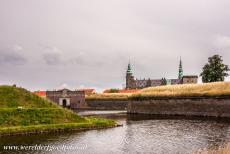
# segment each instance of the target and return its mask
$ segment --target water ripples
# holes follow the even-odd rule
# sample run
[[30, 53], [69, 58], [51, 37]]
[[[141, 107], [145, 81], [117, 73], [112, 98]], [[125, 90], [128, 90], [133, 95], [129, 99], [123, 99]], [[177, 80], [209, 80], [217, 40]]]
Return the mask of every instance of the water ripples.
[[[14, 137], [10, 137], [0, 138], [0, 145], [15, 144], [36, 144], [65, 145], [72, 145], [85, 146], [85, 150], [71, 151], [65, 151], [65, 153], [92, 153], [96, 154], [111, 153], [137, 153], [176, 154], [174, 153], [182, 154], [193, 153], [201, 149], [207, 149], [220, 146], [226, 143], [230, 142], [230, 125], [229, 121], [215, 119], [209, 120], [196, 118], [194, 119], [156, 117], [127, 116], [124, 113], [123, 117], [119, 116], [114, 116], [116, 120], [123, 124], [123, 127], [119, 127], [108, 129], [87, 131], [83, 132], [73, 132], [58, 134], [49, 134]], [[49, 153], [61, 154], [64, 151], [54, 151]], [[35, 152], [28, 151], [27, 153], [35, 153]], [[36, 153], [45, 153], [40, 151]], [[106, 112], [110, 114], [112, 112]]]

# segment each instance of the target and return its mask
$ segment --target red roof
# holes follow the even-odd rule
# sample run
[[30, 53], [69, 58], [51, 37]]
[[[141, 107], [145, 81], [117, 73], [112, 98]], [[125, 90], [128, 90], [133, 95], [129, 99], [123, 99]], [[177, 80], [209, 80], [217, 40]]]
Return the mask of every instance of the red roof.
[[46, 97], [46, 91], [36, 91], [33, 93], [41, 97]]

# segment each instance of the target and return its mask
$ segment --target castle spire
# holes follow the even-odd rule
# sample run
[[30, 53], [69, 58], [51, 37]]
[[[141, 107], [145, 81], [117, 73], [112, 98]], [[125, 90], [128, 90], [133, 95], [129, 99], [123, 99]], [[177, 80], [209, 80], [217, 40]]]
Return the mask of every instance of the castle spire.
[[183, 75], [182, 61], [180, 56], [179, 70], [178, 77], [180, 79], [182, 79]]
[[127, 71], [126, 73], [128, 74], [132, 74], [131, 65], [129, 61]]

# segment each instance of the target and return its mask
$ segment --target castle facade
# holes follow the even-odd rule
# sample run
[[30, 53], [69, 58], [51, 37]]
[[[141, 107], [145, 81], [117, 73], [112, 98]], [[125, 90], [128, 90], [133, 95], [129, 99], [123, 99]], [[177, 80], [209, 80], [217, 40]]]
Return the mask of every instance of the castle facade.
[[198, 81], [198, 76], [196, 75], [183, 75], [183, 73], [182, 62], [180, 58], [179, 70], [178, 74], [178, 78], [176, 79], [168, 79], [164, 78], [160, 79], [135, 79], [132, 73], [131, 66], [131, 65], [129, 62], [126, 74], [126, 89], [140, 89], [148, 87], [152, 87], [164, 85], [168, 85], [185, 84], [196, 84]]

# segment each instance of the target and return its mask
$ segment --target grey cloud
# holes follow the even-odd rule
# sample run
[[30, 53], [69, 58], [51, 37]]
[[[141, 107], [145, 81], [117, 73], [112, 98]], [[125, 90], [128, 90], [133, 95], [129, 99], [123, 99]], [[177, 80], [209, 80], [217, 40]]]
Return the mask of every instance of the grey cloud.
[[21, 48], [17, 47], [12, 47], [14, 48], [10, 48], [0, 49], [0, 64], [5, 65], [22, 65], [26, 63], [27, 61], [27, 60], [21, 51]]
[[[66, 54], [65, 56], [65, 52], [61, 50], [56, 47], [54, 48], [50, 48], [50, 46], [48, 50], [44, 50], [45, 52], [42, 57], [46, 64], [51, 65], [58, 65], [73, 66], [92, 67], [97, 66], [97, 67], [114, 64], [114, 61], [118, 61], [123, 59], [124, 58], [118, 55], [112, 55], [111, 57], [111, 54], [99, 54], [95, 55], [91, 54], [88, 54], [84, 52], [75, 52], [71, 54]], [[50, 50], [51, 49], [53, 50]]]
[[67, 63], [71, 65], [85, 65], [85, 66], [89, 65], [89, 62], [87, 58], [90, 57], [84, 54], [78, 54], [74, 56], [67, 60]]
[[64, 54], [62, 50], [55, 46], [51, 46], [45, 45], [47, 46], [42, 45], [41, 48], [42, 46], [42, 58], [41, 56], [42, 60], [46, 63], [44, 64], [51, 65], [65, 65], [66, 62]]
[[47, 65], [61, 65], [65, 66], [72, 65], [89, 65], [89, 63], [86, 56], [80, 52], [79, 54], [74, 54], [69, 56], [69, 57], [65, 55], [64, 51], [63, 51], [56, 47], [46, 47], [42, 56], [43, 61], [44, 60]]
[[43, 58], [46, 64], [51, 65], [58, 65], [63, 63], [63, 60], [62, 62], [60, 54], [56, 53], [45, 53], [44, 55], [43, 53]]
[[179, 58], [181, 55], [185, 74], [199, 74], [208, 57], [214, 54], [218, 54], [222, 55], [225, 63], [229, 65], [230, 53], [230, 19], [230, 1], [228, 0], [160, 0], [146, 0], [142, 1], [138, 0], [118, 0], [114, 1], [110, 0], [85, 1], [75, 0], [36, 0], [30, 1], [26, 0], [14, 1], [14, 6], [10, 0], [1, 0], [0, 3], [0, 45], [8, 45], [13, 43], [17, 43], [23, 46], [23, 50], [20, 46], [15, 46], [7, 50], [0, 50], [0, 62], [1, 66], [11, 64], [16, 65], [21, 64], [20, 69], [11, 67], [11, 73], [7, 68], [1, 67], [1, 72], [0, 81], [4, 81], [4, 83], [18, 83], [29, 88], [43, 87], [49, 89], [56, 88], [64, 82], [72, 87], [78, 87], [82, 85], [100, 88], [121, 87], [121, 84], [125, 82], [125, 73], [129, 59], [130, 59], [135, 77], [140, 78], [159, 78], [163, 77], [170, 78], [177, 78]]

